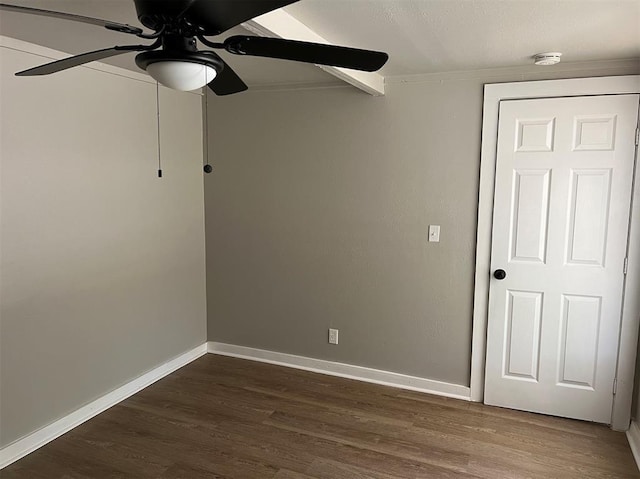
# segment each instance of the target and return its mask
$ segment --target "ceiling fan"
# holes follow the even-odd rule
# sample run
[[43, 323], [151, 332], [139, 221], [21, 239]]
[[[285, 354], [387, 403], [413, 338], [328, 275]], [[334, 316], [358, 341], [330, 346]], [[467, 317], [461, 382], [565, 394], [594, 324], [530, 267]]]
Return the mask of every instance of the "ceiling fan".
[[160, 83], [171, 88], [184, 91], [194, 90], [207, 85], [216, 95], [228, 95], [246, 90], [247, 86], [222, 58], [212, 50], [197, 50], [197, 41], [212, 49], [222, 49], [233, 54], [274, 58], [375, 72], [387, 62], [387, 53], [345, 47], [281, 39], [238, 35], [229, 37], [221, 43], [211, 41], [205, 37], [219, 35], [245, 21], [298, 1], [294, 0], [134, 0], [138, 18], [141, 24], [152, 31], [148, 33], [137, 27], [110, 21], [73, 14], [0, 3], [0, 10], [51, 17], [90, 24], [153, 41], [147, 45], [125, 45], [88, 52], [42, 65], [16, 73], [17, 76], [47, 75], [84, 64], [133, 51], [140, 52], [135, 59], [136, 64]]

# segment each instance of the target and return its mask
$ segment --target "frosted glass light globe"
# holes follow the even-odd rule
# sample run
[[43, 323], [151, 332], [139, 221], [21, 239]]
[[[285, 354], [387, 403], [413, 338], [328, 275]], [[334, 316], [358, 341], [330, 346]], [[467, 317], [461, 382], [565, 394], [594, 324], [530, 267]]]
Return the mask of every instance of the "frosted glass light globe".
[[162, 85], [176, 90], [185, 91], [195, 90], [203, 87], [213, 80], [217, 76], [217, 71], [212, 67], [198, 63], [179, 61], [158, 61], [148, 65], [146, 69], [149, 74]]

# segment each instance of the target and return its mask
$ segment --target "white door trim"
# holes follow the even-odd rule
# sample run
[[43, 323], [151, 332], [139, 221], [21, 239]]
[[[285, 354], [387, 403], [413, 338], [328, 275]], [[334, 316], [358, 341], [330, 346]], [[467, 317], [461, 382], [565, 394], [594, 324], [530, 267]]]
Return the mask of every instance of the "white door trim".
[[[484, 394], [484, 378], [490, 273], [490, 257], [499, 106], [501, 100], [640, 93], [640, 75], [492, 84], [484, 85], [483, 121], [478, 216], [471, 367], [471, 400], [482, 401]], [[635, 369], [636, 352], [640, 319], [640, 298], [638, 294], [625, 294], [617, 372], [617, 392], [613, 403], [612, 429], [627, 430], [629, 426]], [[640, 167], [636, 167], [635, 184], [632, 202], [635, 207], [632, 211], [629, 260], [625, 291], [640, 291]]]

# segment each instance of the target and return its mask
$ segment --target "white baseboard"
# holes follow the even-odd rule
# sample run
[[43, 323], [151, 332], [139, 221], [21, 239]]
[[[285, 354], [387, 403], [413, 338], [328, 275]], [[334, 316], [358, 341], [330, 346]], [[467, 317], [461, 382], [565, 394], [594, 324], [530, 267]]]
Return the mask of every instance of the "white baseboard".
[[208, 352], [216, 354], [257, 361], [294, 368], [335, 376], [404, 389], [465, 400], [470, 400], [470, 388], [464, 386], [386, 371], [341, 363], [252, 348], [216, 342], [208, 342]]
[[[257, 361], [383, 385], [465, 400], [470, 400], [470, 388], [459, 385], [370, 368], [240, 346], [214, 342], [207, 342], [161, 365], [105, 395], [48, 425], [5, 447], [0, 450], [0, 470], [129, 397], [176, 370], [209, 352], [216, 354]], [[637, 433], [635, 443], [640, 447], [640, 430], [635, 425]], [[638, 456], [628, 432], [629, 440], [637, 462]]]
[[52, 423], [5, 447], [0, 450], [0, 469], [9, 465], [97, 415], [185, 365], [207, 353], [207, 344], [205, 343], [161, 365], [103, 396]]
[[635, 420], [631, 422], [629, 429], [625, 432], [632, 452], [637, 465], [640, 470], [640, 426]]

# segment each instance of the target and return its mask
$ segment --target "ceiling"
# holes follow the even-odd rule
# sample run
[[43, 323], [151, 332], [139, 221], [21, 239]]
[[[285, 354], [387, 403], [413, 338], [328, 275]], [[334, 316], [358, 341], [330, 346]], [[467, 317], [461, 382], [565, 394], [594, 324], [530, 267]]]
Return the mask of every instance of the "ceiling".
[[[533, 54], [548, 51], [561, 51], [563, 62], [578, 62], [619, 59], [640, 58], [640, 0], [302, 0], [289, 6], [285, 10], [331, 43], [389, 52], [390, 60], [380, 72], [387, 77], [531, 65]], [[0, 32], [5, 35], [74, 54], [115, 45], [138, 43], [133, 37], [82, 24], [55, 19], [3, 12], [0, 16]], [[250, 87], [289, 84], [335, 84], [337, 79], [314, 66], [283, 61], [221, 54]], [[132, 0], [3, 0], [14, 4], [86, 15], [139, 26]], [[131, 53], [106, 61], [127, 68], [136, 69]], [[240, 27], [223, 36], [246, 32]]]
[[384, 76], [408, 75], [530, 65], [532, 55], [540, 52], [559, 51], [563, 53], [563, 61], [576, 62], [640, 57], [640, 0], [332, 0], [303, 0], [286, 8], [289, 13], [333, 43], [350, 43], [354, 46], [385, 50], [390, 53], [390, 60], [381, 72]]

